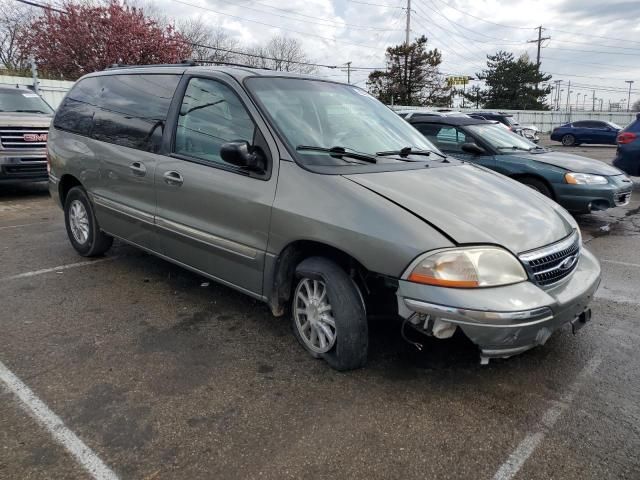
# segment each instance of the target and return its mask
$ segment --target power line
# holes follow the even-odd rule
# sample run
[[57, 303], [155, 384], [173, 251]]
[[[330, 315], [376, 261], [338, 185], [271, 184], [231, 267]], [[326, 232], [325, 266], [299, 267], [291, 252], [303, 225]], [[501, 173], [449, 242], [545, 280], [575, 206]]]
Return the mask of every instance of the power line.
[[623, 55], [636, 56], [640, 56], [640, 52], [636, 53], [624, 52], [600, 51], [594, 50], [584, 50], [568, 48], [560, 47], [545, 47], [548, 49], [579, 52], [584, 53], [597, 53], [611, 55]]
[[[280, 26], [256, 20], [250, 19], [236, 15], [230, 14], [202, 6], [189, 3], [182, 0], [171, 0], [171, 1], [203, 10], [212, 12], [221, 15], [249, 22], [276, 28], [281, 29], [283, 28]], [[287, 28], [286, 31], [296, 33], [305, 36], [309, 36], [326, 40], [336, 43], [353, 46], [378, 50], [378, 47], [362, 44], [340, 41], [332, 37], [326, 37], [308, 32], [304, 32]]]
[[40, 8], [57, 12], [58, 13], [64, 14], [68, 13], [64, 11], [50, 6], [41, 4], [27, 0], [14, 0], [16, 1], [27, 5], [34, 6]]
[[399, 9], [404, 9], [405, 7], [396, 6], [389, 4], [372, 3], [356, 0], [346, 0], [352, 3], [362, 4], [365, 5], [382, 7], [386, 8]]
[[532, 30], [534, 27], [529, 27], [515, 26], [503, 24], [491, 21], [474, 15], [459, 9], [453, 6], [448, 3], [444, 2], [444, 0], [437, 0], [444, 3], [446, 7], [450, 8], [460, 13], [481, 21], [491, 24], [506, 28], [517, 29], [528, 30]]
[[[620, 42], [633, 43], [640, 44], [640, 41], [635, 41], [627, 39], [613, 38], [611, 37], [595, 35], [589, 32], [589, 36], [592, 37], [601, 38]], [[551, 27], [548, 29], [555, 31], [563, 33], [567, 33], [572, 35], [583, 36], [586, 32], [576, 32], [558, 29]]]

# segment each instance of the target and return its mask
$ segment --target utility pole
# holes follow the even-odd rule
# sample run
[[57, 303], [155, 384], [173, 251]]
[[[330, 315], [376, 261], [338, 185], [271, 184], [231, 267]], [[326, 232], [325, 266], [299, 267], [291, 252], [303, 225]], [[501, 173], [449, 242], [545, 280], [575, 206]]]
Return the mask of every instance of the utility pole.
[[571, 90], [571, 83], [569, 80], [568, 84], [567, 93], [566, 106], [566, 110], [569, 110], [569, 106]]
[[554, 102], [554, 107], [557, 111], [559, 108], [560, 88], [562, 81], [563, 80], [557, 80], [553, 82], [557, 85], [556, 86]]
[[350, 84], [351, 70], [351, 66], [352, 62], [350, 61], [345, 63], [346, 67], [346, 71], [345, 69], [342, 69], [342, 71], [347, 73], [347, 76], [348, 84]]
[[33, 85], [35, 93], [40, 95], [40, 90], [39, 85], [40, 83], [38, 77], [37, 65], [33, 56], [30, 56], [29, 59], [31, 67], [31, 71], [32, 75]]
[[632, 80], [628, 81], [626, 81], [624, 82], [629, 84], [628, 98], [627, 111], [630, 111], [630, 99], [632, 83], [633, 85], [634, 81]]
[[[542, 31], [544, 30], [542, 26], [537, 27], [538, 33], [538, 38], [535, 40], [531, 40], [526, 43], [537, 43], [537, 67], [538, 75], [540, 72], [541, 58], [541, 54], [542, 42], [546, 40], [550, 40], [551, 37], [547, 36], [548, 37], [542, 37]], [[536, 88], [539, 87], [537, 83]]]
[[592, 93], [592, 111], [595, 111], [595, 103], [596, 99], [595, 94], [595, 90], [593, 90]]
[[405, 35], [405, 42], [407, 46], [409, 45], [410, 41], [410, 33], [411, 11], [411, 0], [407, 0], [406, 24]]

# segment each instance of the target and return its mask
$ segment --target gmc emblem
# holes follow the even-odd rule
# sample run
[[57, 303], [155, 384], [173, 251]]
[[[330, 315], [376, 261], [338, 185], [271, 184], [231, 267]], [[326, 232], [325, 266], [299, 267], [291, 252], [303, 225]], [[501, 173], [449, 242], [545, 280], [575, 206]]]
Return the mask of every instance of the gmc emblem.
[[28, 133], [30, 134], [24, 134], [22, 139], [26, 142], [46, 142], [48, 138], [48, 133], [38, 134]]

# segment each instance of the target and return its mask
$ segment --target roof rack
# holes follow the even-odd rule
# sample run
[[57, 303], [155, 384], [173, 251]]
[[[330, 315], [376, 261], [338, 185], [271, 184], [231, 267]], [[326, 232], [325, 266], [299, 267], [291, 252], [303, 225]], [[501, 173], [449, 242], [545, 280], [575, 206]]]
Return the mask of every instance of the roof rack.
[[106, 70], [112, 69], [123, 68], [140, 68], [163, 67], [178, 67], [195, 66], [197, 65], [195, 61], [190, 59], [184, 59], [180, 63], [170, 64], [159, 64], [137, 65], [130, 65], [119, 63], [115, 63], [107, 67]]
[[235, 63], [223, 61], [205, 60], [184, 59], [180, 63], [170, 64], [160, 64], [138, 65], [130, 65], [118, 63], [115, 63], [107, 67], [106, 70], [124, 68], [140, 68], [163, 67], [185, 67], [198, 66], [198, 64], [204, 64], [221, 65], [267, 70], [272, 70], [267, 67], [258, 67], [246, 64]]

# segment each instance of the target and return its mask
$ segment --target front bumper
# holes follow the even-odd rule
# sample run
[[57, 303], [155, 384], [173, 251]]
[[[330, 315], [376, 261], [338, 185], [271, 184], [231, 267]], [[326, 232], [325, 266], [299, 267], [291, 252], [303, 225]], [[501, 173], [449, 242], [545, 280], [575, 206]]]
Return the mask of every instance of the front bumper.
[[399, 314], [406, 319], [419, 315], [459, 327], [480, 349], [483, 357], [506, 358], [545, 343], [554, 331], [573, 321], [585, 312], [600, 282], [600, 266], [594, 256], [584, 248], [576, 270], [566, 279], [549, 289], [543, 289], [528, 281], [502, 287], [475, 289], [459, 289], [438, 287], [418, 284], [402, 280], [399, 282], [398, 295]]
[[603, 185], [583, 185], [555, 184], [555, 192], [557, 201], [566, 209], [572, 212], [581, 213], [590, 213], [591, 211], [604, 210], [620, 206], [627, 205], [630, 201], [633, 188], [633, 183], [629, 178], [623, 175], [608, 177], [610, 183]]
[[2, 152], [0, 155], [0, 183], [10, 183], [33, 182], [48, 181], [46, 154], [44, 150], [26, 150], [17, 152]]

